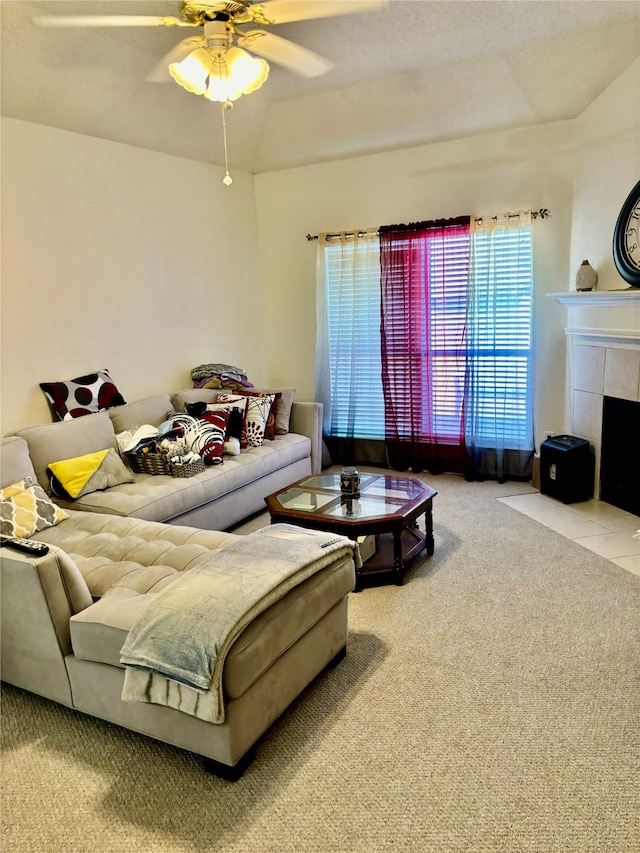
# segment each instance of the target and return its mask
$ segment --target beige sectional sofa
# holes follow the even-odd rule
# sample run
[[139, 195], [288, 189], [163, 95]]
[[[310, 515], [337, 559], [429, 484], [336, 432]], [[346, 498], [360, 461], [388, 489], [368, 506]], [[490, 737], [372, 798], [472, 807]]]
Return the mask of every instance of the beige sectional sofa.
[[[165, 475], [135, 474], [134, 481], [91, 493], [71, 503], [56, 498], [56, 502], [66, 508], [126, 516], [147, 520], [189, 525], [214, 530], [225, 530], [248, 516], [265, 508], [264, 498], [269, 494], [303, 477], [320, 471], [322, 454], [322, 408], [320, 404], [294, 401], [292, 389], [281, 389], [289, 392], [282, 422], [287, 431], [258, 447], [247, 448], [237, 456], [225, 456], [223, 465], [208, 466], [204, 472], [193, 477], [178, 478]], [[173, 394], [157, 395], [143, 400], [74, 419], [24, 428], [14, 433], [26, 441], [39, 484], [50, 494], [50, 486], [46, 470], [50, 463], [113, 447], [117, 451], [116, 434], [148, 424], [156, 427], [166, 420], [169, 411], [183, 412], [186, 403], [199, 401], [214, 402], [219, 392], [207, 389], [188, 389]]]
[[[2, 589], [1, 646], [3, 681], [205, 757], [206, 768], [228, 779], [236, 779], [252, 759], [257, 740], [300, 692], [327, 667], [341, 658], [347, 645], [347, 597], [355, 582], [353, 546], [351, 542], [253, 618], [236, 638], [224, 660], [222, 683], [225, 700], [224, 722], [209, 722], [168, 706], [121, 699], [126, 672], [119, 659], [122, 646], [136, 620], [181, 573], [212, 561], [244, 537], [200, 527], [219, 525], [258, 507], [265, 493], [284, 476], [285, 482], [311, 470], [311, 437], [292, 433], [273, 441], [282, 447], [234, 467], [229, 462], [193, 479], [193, 483], [168, 477], [136, 476], [136, 483], [115, 487], [116, 501], [90, 494], [91, 507], [68, 509], [69, 517], [31, 537], [50, 546], [46, 556], [33, 557], [2, 547], [0, 564]], [[106, 412], [67, 422], [28, 429], [2, 442], [0, 465], [1, 489], [30, 477], [43, 481], [44, 461], [51, 450], [64, 450], [71, 435], [75, 454], [89, 451], [97, 439], [112, 439], [111, 419]], [[256, 499], [249, 498], [243, 468], [253, 467]], [[292, 415], [292, 426], [303, 423], [312, 411], [303, 407]], [[207, 474], [214, 474], [213, 481], [225, 476], [228, 464], [229, 485], [207, 485]], [[269, 468], [272, 452], [283, 454], [280, 468]], [[167, 398], [156, 400], [158, 419], [164, 416]], [[179, 523], [187, 517], [201, 523], [198, 527]], [[143, 406], [146, 423], [153, 405], [148, 401]]]

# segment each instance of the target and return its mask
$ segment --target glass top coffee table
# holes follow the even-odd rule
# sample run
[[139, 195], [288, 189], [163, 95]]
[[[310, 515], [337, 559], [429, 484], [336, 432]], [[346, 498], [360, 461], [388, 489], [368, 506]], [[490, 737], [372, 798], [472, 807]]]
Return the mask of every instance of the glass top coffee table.
[[[438, 492], [416, 478], [393, 475], [360, 473], [360, 495], [351, 497], [341, 494], [339, 474], [323, 474], [307, 477], [267, 497], [265, 501], [273, 523], [286, 522], [313, 529], [319, 529], [344, 535], [354, 540], [362, 536], [374, 535], [376, 539], [376, 552], [357, 571], [356, 590], [362, 588], [364, 579], [384, 583], [390, 581], [402, 585], [406, 563], [423, 550], [432, 555], [434, 550], [432, 502]], [[425, 514], [425, 534], [418, 528], [417, 518]]]

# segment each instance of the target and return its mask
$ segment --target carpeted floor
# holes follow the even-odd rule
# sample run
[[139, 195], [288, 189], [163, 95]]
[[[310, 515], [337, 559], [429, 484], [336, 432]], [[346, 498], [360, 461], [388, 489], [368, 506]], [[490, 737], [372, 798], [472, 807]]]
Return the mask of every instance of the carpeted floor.
[[[635, 853], [640, 847], [640, 685], [638, 679], [640, 579], [547, 529], [495, 499], [531, 490], [527, 485], [466, 482], [453, 474], [426, 478], [440, 492], [434, 501], [435, 555], [415, 561], [402, 587], [386, 586], [351, 595], [348, 658], [309, 687], [260, 742], [257, 760], [235, 785], [203, 774], [200, 759], [5, 685], [2, 699], [2, 853], [226, 851], [249, 853], [300, 851], [455, 853]], [[238, 530], [243, 533], [269, 522], [264, 514]]]

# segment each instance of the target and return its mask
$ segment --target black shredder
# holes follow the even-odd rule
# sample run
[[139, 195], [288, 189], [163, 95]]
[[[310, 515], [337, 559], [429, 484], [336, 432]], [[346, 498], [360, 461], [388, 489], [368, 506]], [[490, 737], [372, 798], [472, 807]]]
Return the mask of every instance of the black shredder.
[[594, 461], [590, 443], [586, 440], [569, 435], [561, 435], [548, 438], [541, 444], [540, 461], [540, 492], [559, 499], [566, 503], [573, 503], [587, 500], [592, 496], [594, 479]]

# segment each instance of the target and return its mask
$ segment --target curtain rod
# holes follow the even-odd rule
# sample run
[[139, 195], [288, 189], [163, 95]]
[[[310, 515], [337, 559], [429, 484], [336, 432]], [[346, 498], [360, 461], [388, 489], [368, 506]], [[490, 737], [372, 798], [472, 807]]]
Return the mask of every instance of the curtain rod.
[[[545, 219], [550, 217], [550, 209], [542, 208], [531, 212], [531, 216], [534, 220], [538, 218]], [[363, 237], [368, 231], [358, 231], [342, 232], [347, 236], [354, 236]], [[319, 235], [305, 234], [307, 241], [313, 241], [318, 239]], [[338, 233], [336, 234], [327, 234], [325, 239], [342, 236]], [[509, 218], [519, 218], [520, 213], [515, 213], [513, 214], [509, 214]], [[490, 218], [494, 221], [499, 220], [497, 215]], [[477, 220], [482, 221], [482, 216], [478, 217], [471, 217]]]

